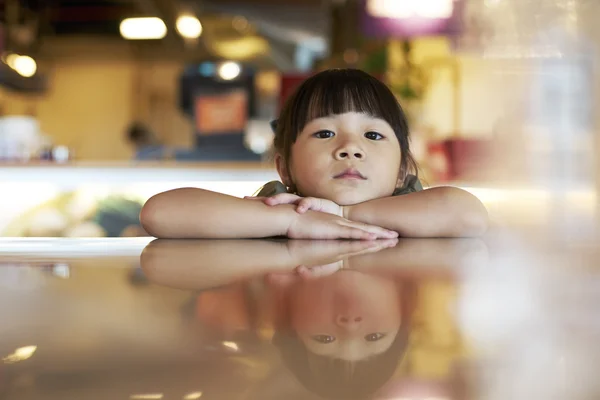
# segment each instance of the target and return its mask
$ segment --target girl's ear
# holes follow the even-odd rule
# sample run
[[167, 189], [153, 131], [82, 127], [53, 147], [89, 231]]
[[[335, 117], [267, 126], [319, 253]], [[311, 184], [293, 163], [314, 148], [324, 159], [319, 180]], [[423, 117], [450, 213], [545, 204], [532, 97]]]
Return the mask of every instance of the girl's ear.
[[275, 156], [275, 160], [276, 168], [281, 180], [285, 186], [289, 187], [288, 188], [292, 186], [292, 181], [285, 161], [281, 154], [277, 153]]

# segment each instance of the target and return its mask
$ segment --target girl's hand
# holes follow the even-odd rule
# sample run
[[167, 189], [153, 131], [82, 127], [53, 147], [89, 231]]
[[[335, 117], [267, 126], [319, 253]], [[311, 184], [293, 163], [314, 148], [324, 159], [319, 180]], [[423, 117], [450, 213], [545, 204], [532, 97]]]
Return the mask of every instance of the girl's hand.
[[295, 239], [356, 239], [363, 240], [392, 239], [398, 237], [398, 233], [380, 227], [358, 222], [351, 221], [336, 215], [320, 212], [310, 211], [305, 213], [299, 214], [291, 220], [286, 233], [287, 237]]
[[259, 200], [270, 206], [273, 206], [283, 204], [293, 204], [297, 205], [296, 210], [299, 213], [304, 213], [310, 210], [327, 213], [343, 217], [344, 208], [332, 201], [313, 197], [301, 197], [297, 195], [288, 193], [281, 193], [271, 197], [244, 197], [247, 199], [254, 199]]
[[332, 274], [345, 267], [347, 260], [352, 257], [369, 253], [374, 253], [397, 245], [399, 239], [387, 239], [383, 240], [370, 241], [322, 240], [290, 240], [286, 243], [290, 254], [293, 260], [300, 264], [291, 272], [280, 272], [268, 274], [267, 278], [272, 281], [293, 281], [298, 278], [307, 279], [313, 279], [327, 276]]

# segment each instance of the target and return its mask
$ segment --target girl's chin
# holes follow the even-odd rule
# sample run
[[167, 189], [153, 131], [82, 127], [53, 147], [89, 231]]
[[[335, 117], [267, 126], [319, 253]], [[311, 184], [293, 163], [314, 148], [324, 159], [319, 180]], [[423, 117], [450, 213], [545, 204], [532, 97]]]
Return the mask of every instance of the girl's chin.
[[339, 193], [333, 196], [332, 201], [341, 206], [350, 206], [365, 202], [377, 198], [377, 197], [370, 194], [357, 192], [353, 193]]

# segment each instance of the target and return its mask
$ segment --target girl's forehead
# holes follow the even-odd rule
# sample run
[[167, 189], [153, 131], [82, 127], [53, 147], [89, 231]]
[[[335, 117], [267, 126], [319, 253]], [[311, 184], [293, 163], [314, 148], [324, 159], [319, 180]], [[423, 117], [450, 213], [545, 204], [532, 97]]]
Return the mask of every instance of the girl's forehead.
[[345, 113], [335, 114], [329, 114], [322, 116], [315, 117], [307, 120], [307, 124], [314, 122], [324, 121], [333, 122], [355, 121], [357, 120], [373, 122], [387, 122], [383, 118], [375, 116], [369, 113], [365, 112], [350, 111]]

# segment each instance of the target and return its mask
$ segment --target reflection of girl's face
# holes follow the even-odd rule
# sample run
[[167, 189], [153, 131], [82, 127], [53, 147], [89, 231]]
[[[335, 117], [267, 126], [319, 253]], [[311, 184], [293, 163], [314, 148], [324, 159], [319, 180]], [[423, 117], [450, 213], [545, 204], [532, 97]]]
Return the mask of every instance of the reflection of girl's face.
[[401, 322], [398, 288], [393, 281], [381, 277], [348, 270], [343, 270], [325, 278], [303, 281], [294, 287], [291, 296], [291, 309], [292, 327], [310, 352], [319, 355], [351, 361], [360, 360], [382, 353], [390, 347], [398, 332]]

